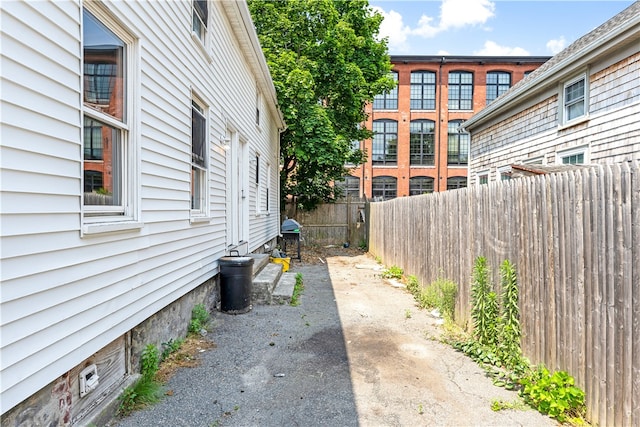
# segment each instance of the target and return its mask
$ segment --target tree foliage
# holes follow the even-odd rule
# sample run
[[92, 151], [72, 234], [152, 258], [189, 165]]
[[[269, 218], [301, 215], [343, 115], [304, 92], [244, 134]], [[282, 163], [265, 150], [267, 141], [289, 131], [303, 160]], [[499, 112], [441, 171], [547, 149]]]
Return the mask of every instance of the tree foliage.
[[364, 152], [352, 149], [352, 141], [359, 141], [371, 137], [370, 131], [360, 126], [366, 119], [364, 107], [376, 95], [392, 88], [395, 83], [388, 75], [391, 65], [387, 50], [386, 40], [377, 40], [382, 16], [371, 9], [367, 0], [249, 0], [248, 4], [274, 83], [287, 128], [281, 135], [281, 194], [295, 196], [299, 207], [309, 210], [322, 201], [331, 201], [336, 195], [329, 183], [341, 179], [346, 173], [345, 164], [359, 165], [364, 161]]

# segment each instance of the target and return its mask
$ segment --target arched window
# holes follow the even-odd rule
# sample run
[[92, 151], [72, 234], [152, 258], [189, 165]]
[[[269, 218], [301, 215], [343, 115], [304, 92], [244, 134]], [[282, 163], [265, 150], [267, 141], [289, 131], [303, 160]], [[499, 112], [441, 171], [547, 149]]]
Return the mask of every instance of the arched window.
[[386, 200], [395, 198], [397, 194], [397, 180], [395, 177], [387, 176], [382, 176], [378, 177], [374, 177], [372, 180], [372, 195], [374, 199], [379, 200]]
[[494, 100], [508, 90], [511, 86], [511, 74], [507, 72], [497, 71], [487, 72], [486, 79], [486, 103], [488, 104]]
[[373, 131], [374, 133], [372, 143], [372, 163], [375, 165], [395, 165], [397, 161], [397, 132], [398, 126], [396, 121], [384, 119], [386, 120], [375, 120], [373, 123]]
[[459, 130], [459, 127], [463, 120], [453, 120], [448, 123], [448, 151], [447, 156], [449, 165], [468, 165], [468, 155], [469, 151], [470, 135]]
[[398, 88], [397, 90], [398, 72], [391, 71], [391, 76], [396, 82], [396, 86], [392, 89], [387, 92], [374, 96], [373, 105], [373, 110], [397, 110], [398, 106]]
[[434, 189], [434, 178], [430, 177], [411, 177], [409, 184], [410, 186], [409, 191], [411, 196], [416, 195], [426, 194], [433, 193]]
[[410, 122], [410, 165], [417, 165], [430, 166], [434, 165], [435, 153], [434, 132], [435, 126], [435, 122], [431, 120], [415, 120]]
[[411, 73], [410, 100], [410, 110], [431, 110], [435, 109], [436, 88], [436, 73], [429, 71], [415, 71]]
[[449, 73], [448, 82], [448, 106], [449, 110], [473, 110], [472, 100], [473, 102], [473, 73], [462, 71], [453, 71]]
[[464, 188], [467, 186], [467, 178], [465, 177], [452, 177], [447, 179], [447, 190], [451, 190], [455, 189]]

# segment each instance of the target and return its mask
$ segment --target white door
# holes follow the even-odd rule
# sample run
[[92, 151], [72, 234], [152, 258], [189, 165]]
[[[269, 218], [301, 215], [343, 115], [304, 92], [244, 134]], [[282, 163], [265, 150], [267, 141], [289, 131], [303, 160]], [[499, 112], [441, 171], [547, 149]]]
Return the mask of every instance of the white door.
[[227, 195], [228, 216], [227, 220], [228, 224], [228, 240], [227, 244], [230, 249], [238, 249], [242, 255], [248, 250], [248, 240], [246, 235], [248, 226], [248, 188], [247, 145], [245, 141], [239, 139], [236, 132], [228, 131], [228, 135], [231, 136], [229, 153], [228, 174], [227, 174], [229, 185]]

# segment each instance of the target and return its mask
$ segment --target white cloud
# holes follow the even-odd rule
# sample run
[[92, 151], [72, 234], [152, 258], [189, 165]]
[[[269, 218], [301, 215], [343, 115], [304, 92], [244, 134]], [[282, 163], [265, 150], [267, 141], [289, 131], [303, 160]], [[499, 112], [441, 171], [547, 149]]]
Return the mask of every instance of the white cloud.
[[441, 31], [441, 29], [435, 26], [431, 25], [433, 18], [426, 15], [422, 15], [418, 22], [418, 26], [410, 31], [412, 35], [420, 36], [426, 38], [430, 38], [434, 37], [437, 33]]
[[379, 32], [382, 38], [387, 37], [388, 39], [388, 46], [390, 51], [405, 52], [409, 52], [409, 46], [407, 42], [407, 37], [411, 32], [409, 26], [404, 25], [402, 15], [393, 10], [386, 12], [380, 7], [374, 6], [373, 9], [381, 14], [384, 18], [380, 26]]
[[558, 53], [562, 50], [563, 50], [566, 45], [566, 40], [563, 35], [558, 39], [553, 39], [548, 41], [546, 45], [547, 49], [554, 55]]
[[501, 46], [496, 43], [492, 41], [486, 41], [482, 49], [478, 50], [473, 53], [474, 55], [485, 56], [528, 56], [531, 54], [526, 50], [519, 47], [513, 47]]
[[494, 17], [495, 3], [488, 0], [442, 0], [439, 28], [443, 30], [450, 28], [460, 28], [462, 27], [483, 24], [490, 18]]

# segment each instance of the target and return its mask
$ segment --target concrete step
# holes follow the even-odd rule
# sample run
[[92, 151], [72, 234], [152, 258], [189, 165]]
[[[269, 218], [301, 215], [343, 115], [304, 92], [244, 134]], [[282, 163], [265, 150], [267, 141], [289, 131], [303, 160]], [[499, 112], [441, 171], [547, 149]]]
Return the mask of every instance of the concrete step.
[[291, 302], [294, 289], [296, 281], [296, 273], [290, 272], [284, 272], [281, 276], [273, 292], [272, 297], [272, 304], [287, 304]]
[[274, 263], [267, 263], [253, 279], [251, 300], [253, 304], [272, 304], [273, 300], [272, 296], [275, 288], [282, 274], [282, 265]]
[[254, 259], [253, 268], [253, 277], [255, 277], [268, 263], [269, 265], [269, 254], [249, 254], [246, 256], [249, 256]]

